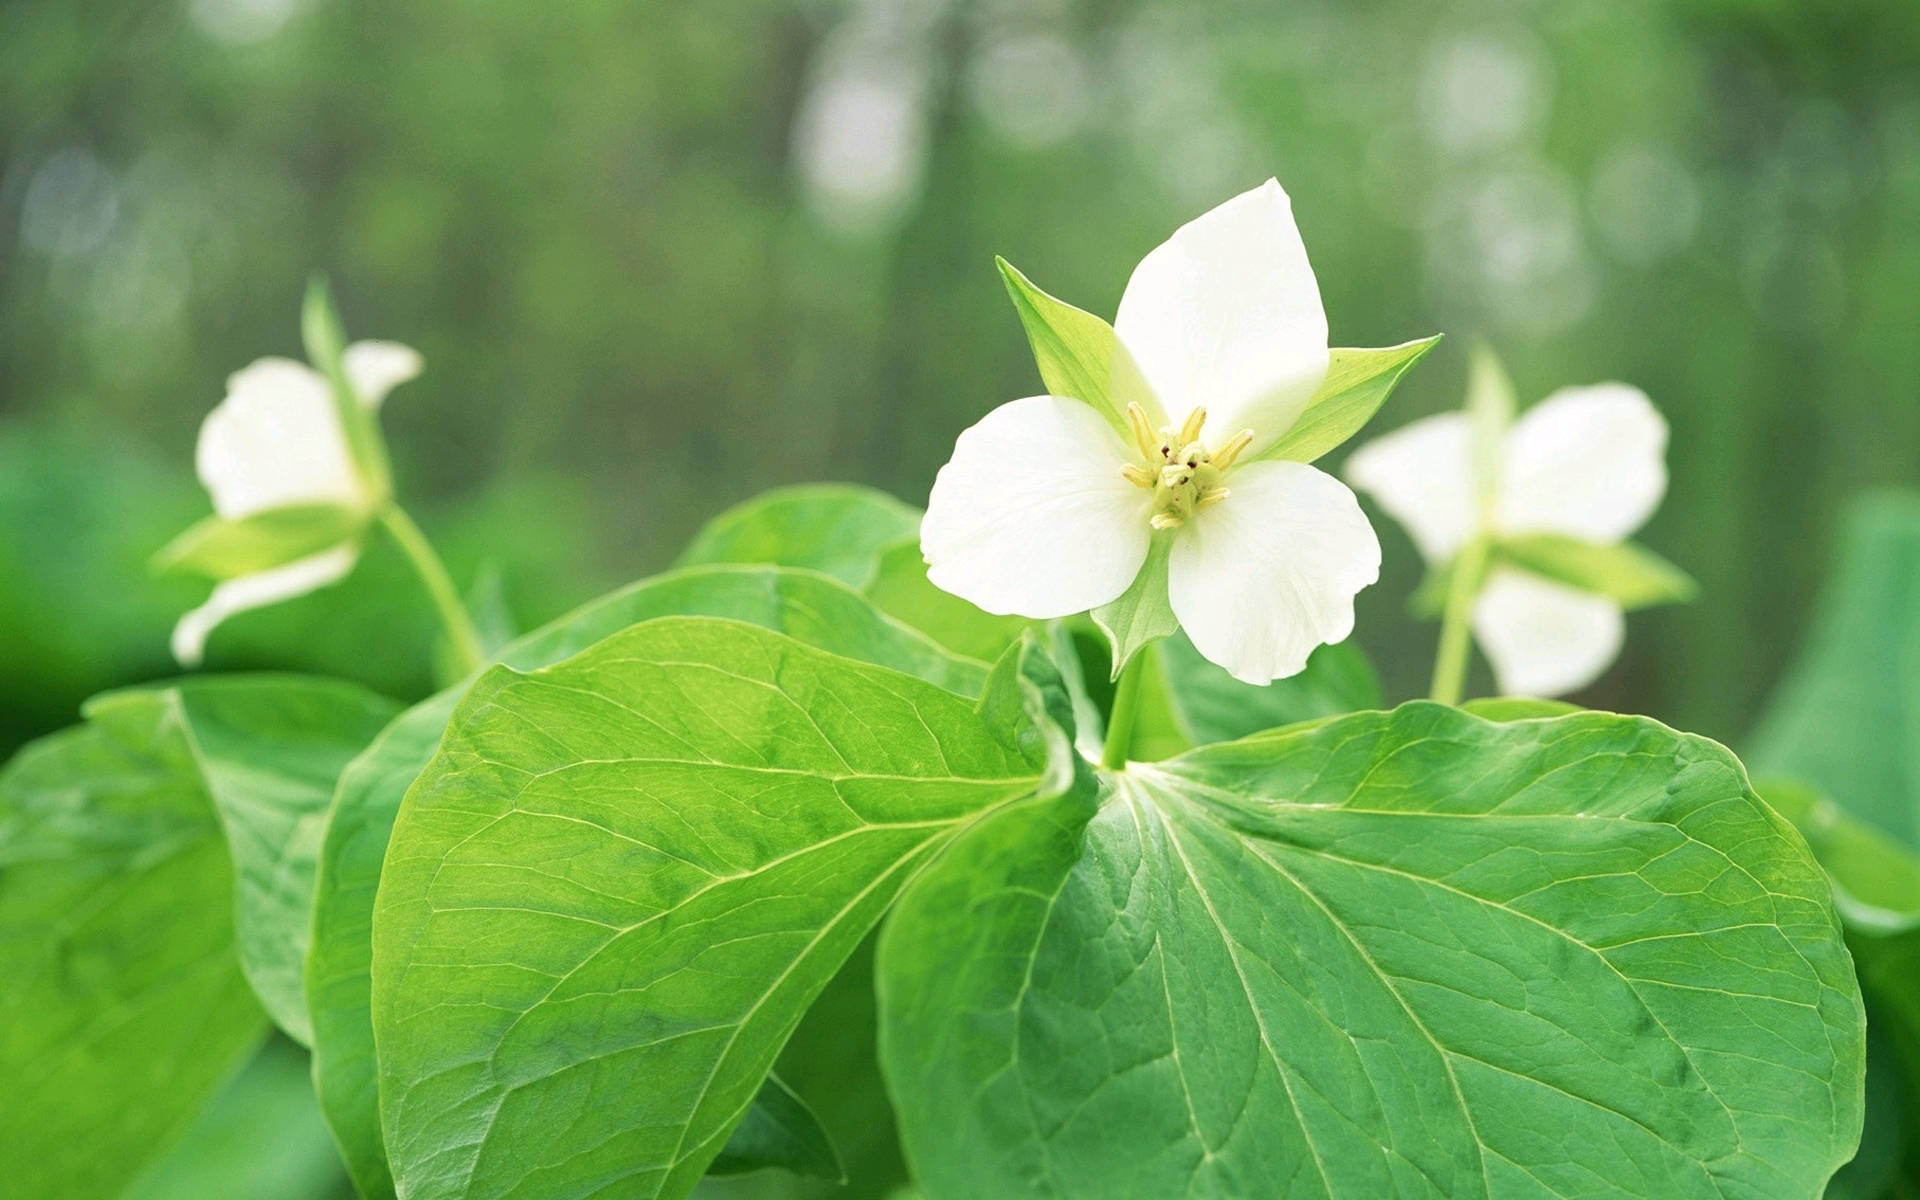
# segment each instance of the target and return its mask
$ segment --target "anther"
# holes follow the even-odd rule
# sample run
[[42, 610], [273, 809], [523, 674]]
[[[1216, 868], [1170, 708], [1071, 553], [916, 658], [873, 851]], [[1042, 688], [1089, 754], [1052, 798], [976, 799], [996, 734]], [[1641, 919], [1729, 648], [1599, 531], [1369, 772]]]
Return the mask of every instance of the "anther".
[[1205, 407], [1196, 407], [1188, 415], [1180, 429], [1177, 441], [1182, 444], [1190, 443], [1197, 439], [1206, 421], [1207, 413]]
[[1229, 488], [1215, 486], [1202, 489], [1195, 500], [1195, 507], [1196, 511], [1204, 510], [1218, 504], [1228, 498], [1231, 493]]
[[1130, 483], [1143, 488], [1152, 489], [1156, 485], [1158, 478], [1156, 473], [1145, 467], [1138, 464], [1124, 464], [1121, 469], [1123, 475]]
[[1213, 466], [1224, 471], [1249, 447], [1254, 437], [1252, 429], [1242, 431], [1227, 443], [1213, 458]]
[[1193, 480], [1193, 472], [1191, 468], [1183, 464], [1175, 464], [1163, 468], [1159, 475], [1160, 482], [1169, 488], [1177, 489], [1186, 485]]
[[1134, 439], [1143, 456], [1149, 459], [1154, 458], [1159, 440], [1143, 407], [1137, 402], [1130, 402], [1127, 407], [1126, 414]]
[[1179, 527], [1184, 523], [1184, 518], [1175, 513], [1167, 512], [1157, 512], [1150, 519], [1150, 525], [1157, 530], [1167, 530]]

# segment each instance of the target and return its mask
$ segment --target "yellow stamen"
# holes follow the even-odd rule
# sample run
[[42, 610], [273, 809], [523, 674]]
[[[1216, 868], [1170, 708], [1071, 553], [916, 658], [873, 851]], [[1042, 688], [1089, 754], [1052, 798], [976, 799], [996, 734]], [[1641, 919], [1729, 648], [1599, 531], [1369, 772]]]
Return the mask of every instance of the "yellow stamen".
[[1205, 510], [1225, 500], [1231, 493], [1229, 488], [1215, 486], [1203, 489], [1199, 494], [1195, 502], [1196, 511]]
[[1213, 458], [1213, 465], [1220, 470], [1224, 470], [1231, 466], [1250, 445], [1254, 437], [1252, 429], [1242, 431], [1227, 443]]
[[1156, 484], [1158, 477], [1154, 472], [1143, 466], [1129, 463], [1122, 466], [1122, 474], [1130, 483], [1143, 488], [1152, 489]]
[[1180, 430], [1176, 441], [1183, 445], [1194, 442], [1198, 437], [1206, 421], [1207, 414], [1205, 407], [1196, 407], [1188, 415]]
[[1184, 523], [1184, 518], [1172, 512], [1157, 512], [1150, 519], [1150, 525], [1157, 530], [1166, 530], [1176, 528]]
[[1192, 481], [1193, 475], [1193, 469], [1183, 464], [1175, 464], [1163, 468], [1159, 474], [1159, 481], [1170, 489], [1176, 489], [1184, 486]]
[[1159, 439], [1152, 428], [1147, 414], [1142, 406], [1136, 402], [1132, 402], [1127, 405], [1126, 414], [1136, 444], [1145, 458], [1152, 459], [1158, 451]]

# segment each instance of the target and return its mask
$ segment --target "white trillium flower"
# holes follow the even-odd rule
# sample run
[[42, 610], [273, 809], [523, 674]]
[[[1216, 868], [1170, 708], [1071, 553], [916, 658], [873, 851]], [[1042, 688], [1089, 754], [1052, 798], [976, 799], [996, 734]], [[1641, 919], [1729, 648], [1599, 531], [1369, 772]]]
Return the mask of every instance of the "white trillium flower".
[[1303, 462], [1258, 459], [1293, 428], [1329, 371], [1328, 324], [1287, 195], [1271, 180], [1188, 223], [1140, 262], [1127, 285], [1112, 331], [1146, 385], [1126, 410], [1132, 437], [1124, 437], [1093, 407], [1076, 399], [1044, 394], [1003, 404], [962, 434], [933, 487], [920, 536], [932, 583], [990, 612], [1046, 619], [1095, 609], [1122, 596], [1146, 567], [1156, 537], [1167, 540], [1166, 588], [1173, 614], [1202, 654], [1244, 681], [1260, 684], [1299, 672], [1316, 646], [1343, 640], [1353, 631], [1353, 596], [1378, 578], [1381, 548], [1349, 487]]
[[[196, 450], [196, 472], [209, 493], [218, 519], [237, 521], [297, 506], [326, 505], [359, 512], [370, 520], [382, 498], [373, 494], [354, 457], [326, 378], [307, 364], [284, 358], [263, 358], [230, 376], [226, 396], [203, 422]], [[340, 580], [353, 569], [359, 554], [358, 528], [334, 545], [289, 562], [221, 581], [205, 603], [181, 617], [170, 641], [174, 655], [183, 665], [198, 665], [211, 630], [232, 615], [294, 598]], [[375, 409], [392, 388], [417, 376], [422, 366], [418, 352], [397, 343], [365, 340], [346, 347], [342, 361], [349, 382], [362, 404]]]
[[[1346, 477], [1404, 525], [1428, 564], [1446, 566], [1473, 538], [1553, 534], [1601, 546], [1620, 544], [1648, 520], [1665, 494], [1667, 424], [1642, 391], [1624, 383], [1607, 383], [1559, 390], [1523, 414], [1506, 432], [1491, 462], [1495, 477], [1484, 485], [1475, 478], [1472, 421], [1466, 412], [1424, 418], [1364, 446], [1349, 459]], [[1472, 613], [1472, 628], [1504, 694], [1551, 697], [1591, 684], [1616, 657], [1624, 641], [1624, 610], [1618, 600], [1500, 562], [1490, 570]]]

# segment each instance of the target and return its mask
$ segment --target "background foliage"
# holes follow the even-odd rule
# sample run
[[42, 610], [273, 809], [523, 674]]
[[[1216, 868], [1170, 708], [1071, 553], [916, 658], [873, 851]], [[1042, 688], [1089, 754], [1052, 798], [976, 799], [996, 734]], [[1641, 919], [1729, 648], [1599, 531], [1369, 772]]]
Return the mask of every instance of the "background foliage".
[[[261, 353], [296, 351], [298, 294], [311, 267], [332, 272], [352, 329], [419, 345], [430, 369], [387, 407], [402, 483], [468, 580], [490, 559], [521, 628], [665, 563], [700, 519], [765, 485], [821, 478], [865, 480], [918, 503], [958, 428], [1039, 384], [991, 260], [1001, 252], [1053, 293], [1110, 313], [1132, 263], [1175, 224], [1272, 172], [1292, 190], [1340, 345], [1385, 345], [1438, 329], [1486, 337], [1507, 355], [1524, 397], [1606, 376], [1642, 383], [1674, 422], [1674, 493], [1646, 537], [1703, 582], [1701, 604], [1637, 616], [1626, 660], [1585, 698], [1733, 739], [1794, 648], [1845, 494], [1914, 476], [1920, 457], [1920, 330], [1910, 317], [1920, 238], [1920, 31], [1907, 0], [1608, 0], [1236, 4], [880, 0], [729, 5], [366, 3], [361, 0], [70, 0], [0, 14], [0, 481], [0, 742], [66, 724], [84, 694], [166, 670], [163, 632], [193, 589], [145, 574], [145, 556], [204, 507], [187, 473], [195, 431], [228, 373]], [[241, 620], [214, 638], [212, 663], [338, 669], [405, 699], [424, 693], [419, 602], [376, 557], [350, 584], [366, 614], [337, 592]], [[1388, 531], [1388, 576], [1364, 598], [1360, 627], [1395, 699], [1419, 687], [1433, 636], [1402, 613], [1417, 567], [1400, 534]], [[1383, 414], [1382, 428], [1458, 401], [1464, 337], [1432, 358]]]

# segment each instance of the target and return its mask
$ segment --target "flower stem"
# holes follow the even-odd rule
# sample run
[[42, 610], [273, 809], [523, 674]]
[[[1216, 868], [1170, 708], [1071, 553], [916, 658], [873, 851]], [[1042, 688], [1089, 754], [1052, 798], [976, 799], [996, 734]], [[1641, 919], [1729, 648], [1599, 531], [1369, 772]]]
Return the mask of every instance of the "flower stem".
[[485, 667], [486, 659], [477, 630], [440, 558], [418, 526], [397, 504], [390, 504], [381, 512], [380, 521], [410, 561], [435, 607], [453, 650], [462, 677]]
[[1137, 714], [1145, 651], [1141, 651], [1124, 667], [1117, 683], [1106, 732], [1100, 766], [1112, 770], [1122, 769], [1127, 763]]
[[1476, 537], [1465, 545], [1455, 559], [1445, 605], [1437, 655], [1430, 690], [1430, 698], [1439, 703], [1455, 706], [1461, 701], [1467, 673], [1472, 610], [1485, 574], [1488, 544], [1484, 537]]

